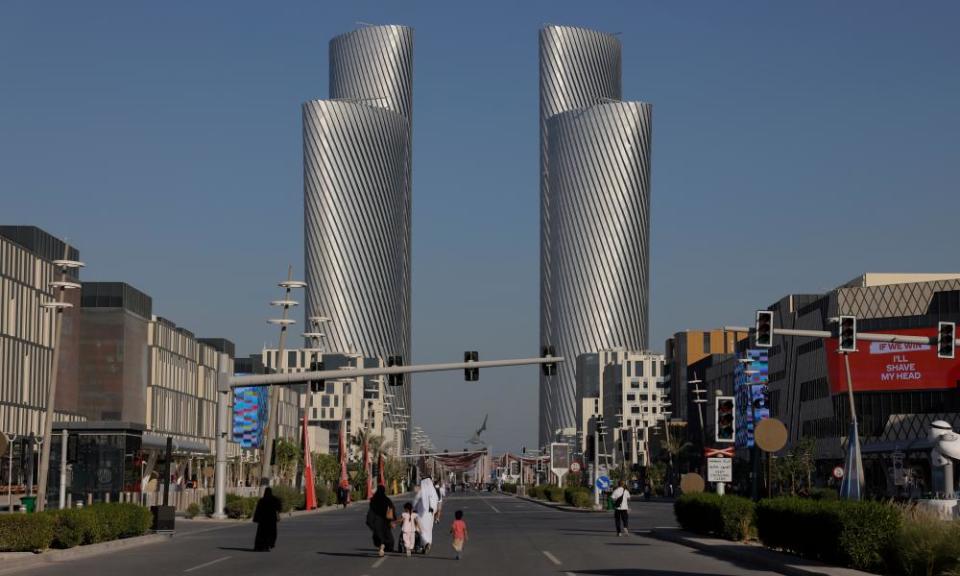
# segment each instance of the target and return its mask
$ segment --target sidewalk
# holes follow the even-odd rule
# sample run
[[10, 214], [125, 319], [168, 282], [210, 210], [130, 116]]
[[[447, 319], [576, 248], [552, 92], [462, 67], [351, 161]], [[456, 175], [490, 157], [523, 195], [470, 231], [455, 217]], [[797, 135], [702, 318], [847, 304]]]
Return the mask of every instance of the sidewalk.
[[875, 576], [866, 572], [827, 565], [817, 561], [804, 559], [792, 555], [774, 551], [754, 543], [740, 543], [696, 535], [677, 528], [657, 528], [651, 531], [645, 536], [697, 549], [706, 554], [731, 561], [748, 563], [757, 567], [789, 576]]

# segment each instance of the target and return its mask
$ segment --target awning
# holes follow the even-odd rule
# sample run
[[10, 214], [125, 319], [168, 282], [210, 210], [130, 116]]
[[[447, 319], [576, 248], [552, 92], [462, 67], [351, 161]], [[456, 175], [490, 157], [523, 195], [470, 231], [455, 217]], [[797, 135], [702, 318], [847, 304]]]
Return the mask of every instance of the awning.
[[[191, 440], [181, 439], [174, 437], [172, 443], [172, 449], [175, 454], [211, 454], [210, 447], [201, 442]], [[143, 434], [142, 439], [142, 450], [166, 450], [167, 437], [153, 434]]]

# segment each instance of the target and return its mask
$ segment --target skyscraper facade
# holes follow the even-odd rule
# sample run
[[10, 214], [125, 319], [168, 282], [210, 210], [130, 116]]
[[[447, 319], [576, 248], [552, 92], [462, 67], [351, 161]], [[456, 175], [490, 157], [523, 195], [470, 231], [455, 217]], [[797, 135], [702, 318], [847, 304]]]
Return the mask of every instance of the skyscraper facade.
[[651, 106], [642, 102], [621, 102], [621, 51], [619, 41], [612, 35], [574, 27], [550, 26], [540, 31], [541, 211], [541, 345], [555, 347], [557, 353], [568, 359], [553, 376], [540, 376], [540, 444], [546, 444], [558, 436], [575, 434], [576, 398], [575, 357], [607, 348], [647, 349], [648, 329]]
[[[410, 361], [410, 286], [412, 75], [413, 29], [393, 25], [364, 27], [331, 40], [329, 48], [329, 100], [315, 100], [303, 104], [305, 266], [307, 283], [306, 316], [330, 318], [323, 327], [328, 351], [384, 358], [397, 354]], [[394, 393], [396, 404], [409, 407], [409, 385]]]

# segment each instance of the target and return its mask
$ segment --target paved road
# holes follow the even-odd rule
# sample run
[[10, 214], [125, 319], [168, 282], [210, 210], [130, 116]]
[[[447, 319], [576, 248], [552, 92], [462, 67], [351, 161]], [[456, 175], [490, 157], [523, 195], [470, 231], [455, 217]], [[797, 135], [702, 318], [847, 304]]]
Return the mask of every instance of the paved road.
[[[735, 575], [773, 574], [711, 558], [686, 547], [642, 537], [642, 529], [673, 525], [671, 505], [662, 503], [634, 503], [631, 518], [633, 536], [617, 538], [613, 530], [612, 516], [563, 512], [507, 496], [470, 493], [450, 495], [444, 504], [444, 519], [435, 532], [434, 550], [427, 556], [377, 558], [364, 522], [366, 508], [362, 506], [287, 519], [280, 523], [278, 547], [270, 553], [252, 553], [255, 527], [250, 523], [225, 525], [212, 523], [208, 528], [182, 533], [173, 540], [96, 557], [33, 568], [27, 574], [42, 576], [80, 576], [108, 574], [135, 576], [185, 575], [196, 576], [220, 576], [330, 574], [347, 576], [428, 575], [543, 575], [678, 576], [688, 574]], [[448, 533], [453, 510], [462, 508], [471, 534], [462, 561], [455, 560]]]

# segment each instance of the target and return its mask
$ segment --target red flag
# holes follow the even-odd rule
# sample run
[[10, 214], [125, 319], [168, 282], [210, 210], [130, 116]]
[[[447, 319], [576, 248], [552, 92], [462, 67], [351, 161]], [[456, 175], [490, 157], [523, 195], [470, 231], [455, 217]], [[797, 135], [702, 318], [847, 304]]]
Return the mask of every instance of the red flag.
[[311, 510], [317, 507], [312, 461], [309, 442], [308, 422], [306, 412], [304, 410], [303, 421], [303, 432], [304, 460], [305, 464], [304, 471], [305, 495], [305, 506], [306, 510]]
[[379, 456], [378, 465], [378, 485], [385, 486], [384, 460], [382, 452]]
[[373, 485], [371, 475], [371, 464], [367, 441], [365, 437], [363, 447], [364, 470], [366, 477], [366, 497], [368, 500], [372, 498], [373, 494]]
[[339, 431], [339, 456], [341, 469], [340, 480], [340, 486], [347, 490], [347, 499], [349, 503], [350, 486], [347, 468], [347, 455], [345, 443], [344, 428], [342, 421]]

